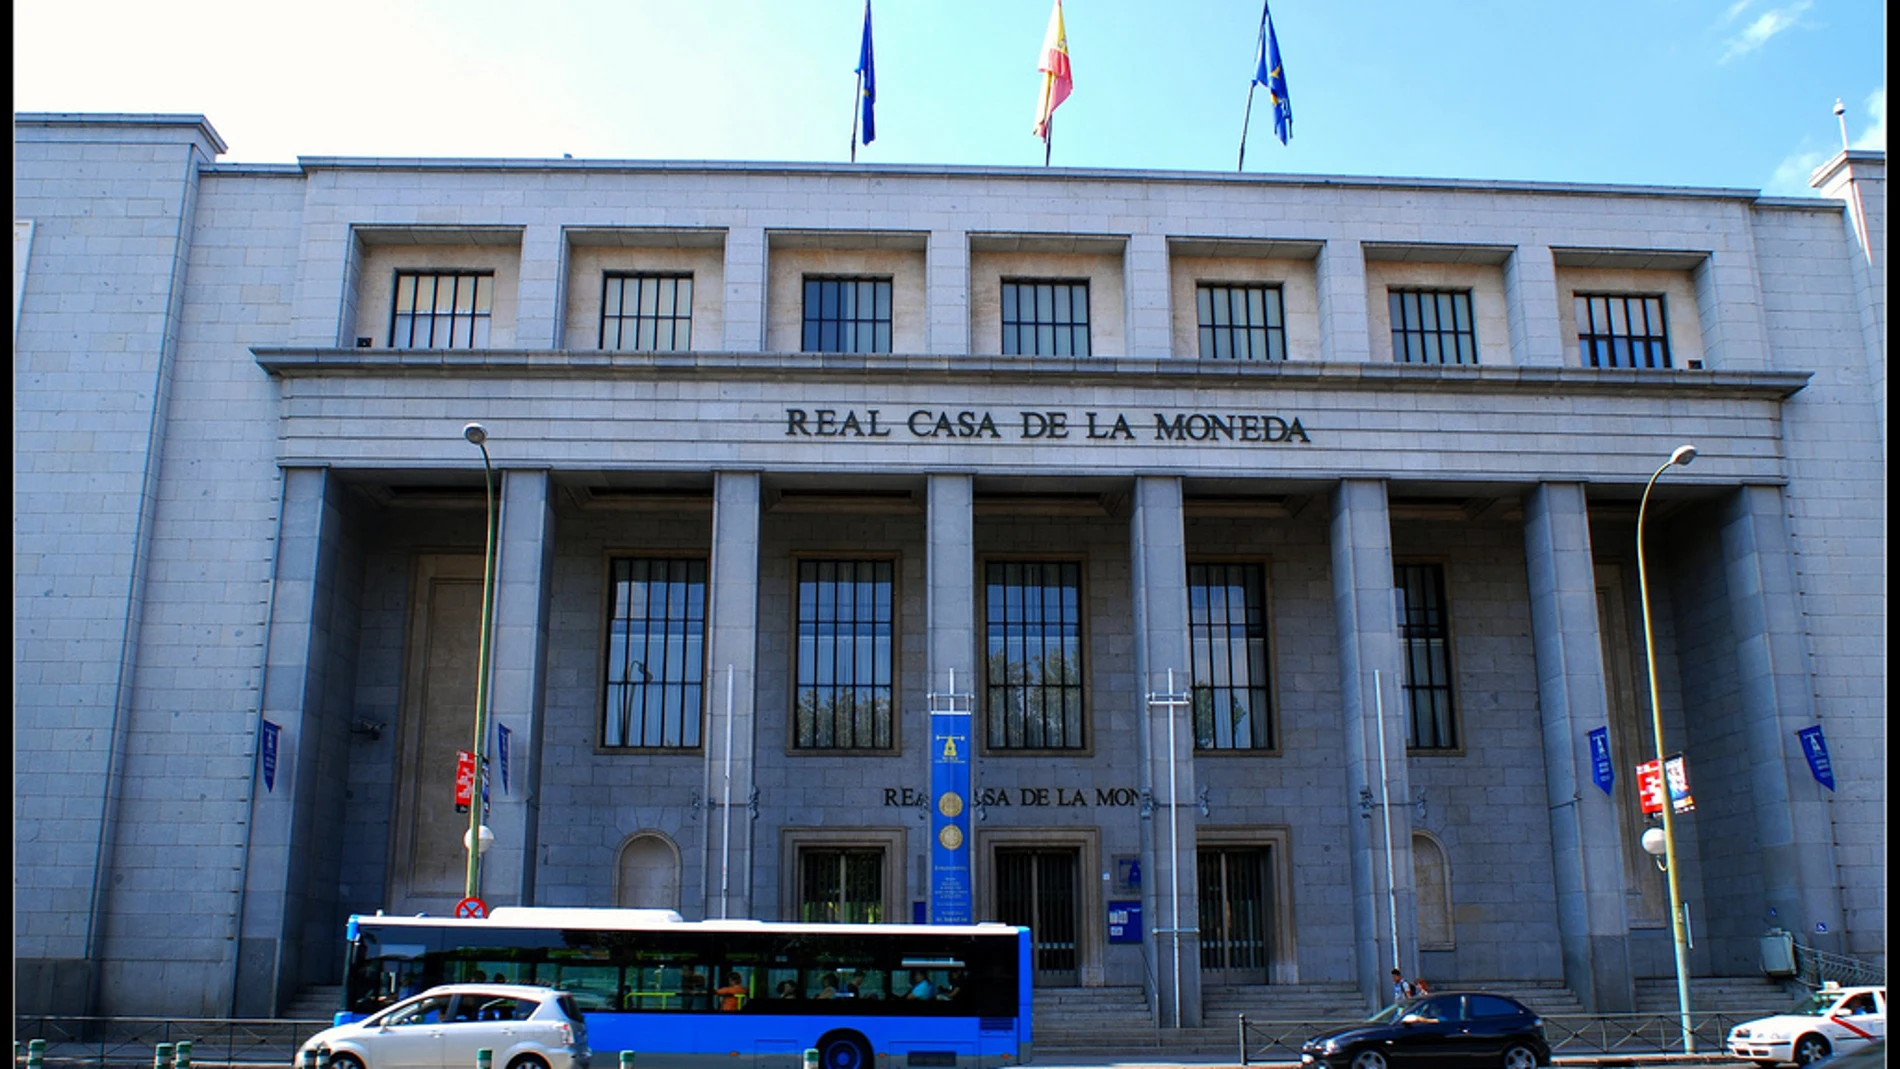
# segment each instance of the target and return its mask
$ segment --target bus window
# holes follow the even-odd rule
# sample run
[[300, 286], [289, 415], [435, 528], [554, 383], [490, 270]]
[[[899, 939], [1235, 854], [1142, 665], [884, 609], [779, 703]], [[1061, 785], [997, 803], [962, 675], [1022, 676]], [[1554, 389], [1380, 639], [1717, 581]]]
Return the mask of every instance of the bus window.
[[795, 999], [807, 997], [806, 993], [800, 982], [799, 970], [787, 968], [772, 968], [766, 972], [766, 984], [771, 996], [776, 999]]
[[743, 1009], [756, 992], [753, 986], [756, 970], [750, 966], [727, 967], [720, 975], [720, 984], [715, 990], [718, 1009], [723, 1012], [735, 1012]]
[[620, 984], [619, 970], [616, 966], [555, 962], [548, 962], [537, 967], [535, 983], [570, 993], [582, 1011], [611, 1010], [615, 1007]]

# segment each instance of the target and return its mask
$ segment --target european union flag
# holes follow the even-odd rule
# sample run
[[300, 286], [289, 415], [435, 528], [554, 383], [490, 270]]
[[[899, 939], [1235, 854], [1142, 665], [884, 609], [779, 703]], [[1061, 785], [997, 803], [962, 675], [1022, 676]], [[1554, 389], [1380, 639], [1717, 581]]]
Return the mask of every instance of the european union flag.
[[860, 57], [855, 71], [861, 76], [860, 95], [862, 137], [860, 142], [867, 145], [875, 139], [874, 114], [876, 91], [873, 52], [871, 9], [869, 0], [866, 1]]
[[1257, 68], [1252, 82], [1266, 87], [1273, 105], [1276, 136], [1285, 144], [1290, 140], [1292, 119], [1290, 102], [1284, 70], [1271, 21], [1268, 3], [1263, 3], [1263, 12], [1257, 57]]

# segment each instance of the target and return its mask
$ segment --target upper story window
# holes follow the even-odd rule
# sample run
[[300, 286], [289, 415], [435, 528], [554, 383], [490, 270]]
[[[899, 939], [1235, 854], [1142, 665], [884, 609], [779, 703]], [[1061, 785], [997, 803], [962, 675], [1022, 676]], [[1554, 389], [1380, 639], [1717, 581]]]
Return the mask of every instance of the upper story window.
[[1478, 358], [1470, 290], [1451, 290], [1389, 289], [1390, 318], [1395, 362], [1404, 363], [1443, 364], [1477, 364]]
[[493, 271], [461, 271], [431, 272], [397, 271], [389, 346], [393, 348], [477, 348], [489, 345], [494, 283]]
[[1420, 750], [1449, 750], [1459, 748], [1454, 712], [1449, 627], [1442, 565], [1431, 563], [1394, 565], [1395, 581], [1403, 596], [1403, 613], [1400, 623], [1400, 639], [1404, 663], [1403, 689], [1408, 706], [1407, 747]]
[[893, 636], [894, 622], [893, 565], [892, 561], [802, 560], [798, 565], [796, 691], [793, 746], [797, 749], [890, 749], [893, 745]]
[[1637, 295], [1579, 294], [1575, 294], [1575, 311], [1582, 366], [1601, 368], [1672, 368], [1663, 296], [1659, 294]]
[[607, 747], [688, 748], [700, 746], [708, 563], [703, 559], [669, 558], [622, 558], [611, 561], [611, 596], [606, 658], [602, 739]]
[[995, 749], [1079, 749], [1084, 747], [1080, 563], [1053, 561], [1011, 561], [986, 564], [986, 696], [988, 745]]
[[1208, 750], [1271, 749], [1274, 745], [1270, 704], [1264, 566], [1253, 563], [1205, 563], [1187, 565], [1188, 614], [1193, 672], [1193, 711], [1196, 748]]
[[801, 351], [835, 353], [890, 353], [892, 349], [892, 281], [888, 278], [807, 276], [804, 281], [803, 333]]
[[1006, 355], [1090, 356], [1089, 301], [1089, 284], [1086, 280], [1066, 281], [1003, 280], [1002, 285], [1002, 352]]
[[599, 348], [611, 350], [660, 351], [685, 351], [691, 348], [693, 276], [689, 274], [609, 274], [604, 275]]
[[1197, 286], [1197, 313], [1201, 359], [1257, 361], [1286, 359], [1285, 325], [1281, 288], [1276, 285], [1233, 285], [1204, 283]]

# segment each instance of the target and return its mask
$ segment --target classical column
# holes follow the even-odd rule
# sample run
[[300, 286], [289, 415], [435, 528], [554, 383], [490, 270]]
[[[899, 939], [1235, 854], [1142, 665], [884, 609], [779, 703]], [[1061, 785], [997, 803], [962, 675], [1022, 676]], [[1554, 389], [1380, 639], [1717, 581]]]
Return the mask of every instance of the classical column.
[[704, 914], [705, 918], [752, 917], [751, 870], [755, 779], [754, 752], [761, 501], [761, 480], [758, 472], [715, 471], [711, 584], [708, 600], [707, 680], [710, 712], [705, 740], [707, 816]]
[[1598, 732], [1604, 761], [1609, 761], [1608, 694], [1597, 610], [1595, 574], [1584, 487], [1575, 483], [1542, 483], [1526, 497], [1524, 533], [1561, 945], [1565, 983], [1592, 1013], [1631, 1012], [1634, 1008], [1627, 936], [1623, 851], [1614, 797], [1594, 781], [1592, 736]]
[[763, 228], [747, 227], [727, 231], [724, 253], [724, 293], [723, 345], [726, 350], [736, 352], [760, 352], [765, 344], [767, 309], [767, 240]]
[[1511, 362], [1518, 366], [1562, 367], [1566, 359], [1565, 343], [1559, 332], [1559, 310], [1554, 258], [1551, 249], [1545, 245], [1522, 245], [1515, 248], [1504, 266], [1504, 284], [1509, 320]]
[[1192, 711], [1186, 700], [1192, 684], [1188, 639], [1183, 491], [1180, 478], [1141, 476], [1135, 480], [1130, 546], [1137, 678], [1142, 692], [1135, 696], [1143, 721], [1142, 788], [1149, 799], [1143, 887], [1144, 913], [1155, 920], [1150, 924], [1161, 1022], [1165, 1027], [1192, 1027], [1201, 1024], [1196, 859], [1196, 816]]
[[[1335, 238], [1324, 245], [1317, 261], [1317, 292], [1322, 330], [1321, 340], [1322, 358], [1329, 362], [1365, 362], [1371, 359], [1370, 350], [1367, 284], [1364, 257], [1359, 240]], [[1390, 359], [1387, 352], [1381, 359]]]
[[926, 255], [926, 272], [928, 352], [934, 355], [966, 355], [971, 350], [969, 247], [968, 234], [961, 230], [934, 230], [929, 233]]
[[1332, 572], [1341, 677], [1343, 764], [1355, 816], [1349, 823], [1356, 968], [1361, 991], [1374, 1006], [1389, 1002], [1390, 984], [1387, 972], [1395, 963], [1409, 976], [1416, 972], [1416, 932], [1410, 840], [1409, 780], [1406, 762], [1405, 710], [1400, 706], [1402, 660], [1397, 631], [1391, 537], [1385, 484], [1377, 479], [1346, 479], [1339, 484], [1334, 497], [1331, 531]]
[[494, 833], [494, 844], [482, 860], [482, 897], [489, 906], [533, 903], [541, 744], [547, 673], [547, 639], [555, 532], [550, 473], [545, 470], [508, 470], [501, 473], [493, 628], [489, 669], [490, 731], [483, 747], [487, 756], [490, 803], [487, 823]]
[[1128, 240], [1124, 254], [1127, 329], [1125, 355], [1141, 359], [1166, 359], [1172, 356], [1172, 328], [1169, 320], [1170, 304], [1169, 260], [1166, 238], [1158, 234], [1137, 234]]
[[975, 746], [973, 709], [976, 684], [976, 650], [973, 476], [957, 473], [928, 476], [928, 532], [926, 601], [928, 666], [925, 686], [929, 735], [926, 745], [931, 812], [927, 895], [930, 924], [972, 923], [975, 919], [969, 816]]

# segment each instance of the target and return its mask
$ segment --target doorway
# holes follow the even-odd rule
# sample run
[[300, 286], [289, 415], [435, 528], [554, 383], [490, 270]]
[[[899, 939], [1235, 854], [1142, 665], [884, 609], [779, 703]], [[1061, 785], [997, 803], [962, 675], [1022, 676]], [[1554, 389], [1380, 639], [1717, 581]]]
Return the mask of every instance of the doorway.
[[1270, 916], [1270, 846], [1222, 846], [1198, 850], [1197, 862], [1201, 968], [1204, 982], [1213, 985], [1259, 984], [1269, 982], [1269, 965], [1272, 959]]
[[995, 898], [998, 921], [1030, 928], [1035, 985], [1051, 987], [1078, 986], [1080, 979], [1077, 937], [1080, 857], [1079, 848], [998, 847], [995, 852]]

